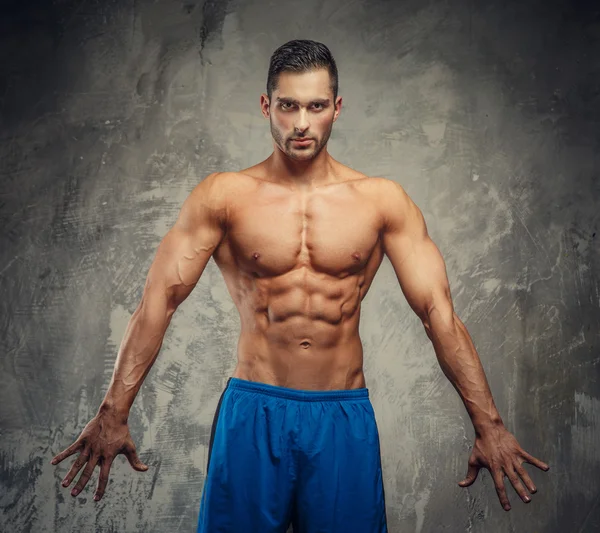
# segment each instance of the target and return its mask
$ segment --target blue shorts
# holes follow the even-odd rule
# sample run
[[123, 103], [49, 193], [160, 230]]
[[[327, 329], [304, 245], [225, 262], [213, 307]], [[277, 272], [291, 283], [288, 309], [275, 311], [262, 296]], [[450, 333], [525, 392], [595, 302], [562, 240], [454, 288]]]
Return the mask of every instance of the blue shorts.
[[316, 391], [297, 390], [233, 378], [229, 378], [216, 410], [210, 440], [207, 473], [202, 494], [198, 526], [198, 533], [286, 533], [291, 522], [294, 533], [387, 533], [384, 489], [382, 477], [379, 436], [373, 409], [366, 388], [348, 390]]

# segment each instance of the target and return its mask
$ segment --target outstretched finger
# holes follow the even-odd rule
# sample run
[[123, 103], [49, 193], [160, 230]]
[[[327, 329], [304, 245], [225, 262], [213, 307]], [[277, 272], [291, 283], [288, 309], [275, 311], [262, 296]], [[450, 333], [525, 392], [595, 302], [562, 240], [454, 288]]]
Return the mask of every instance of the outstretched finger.
[[77, 441], [57, 455], [51, 460], [51, 464], [54, 465], [58, 464], [66, 458], [72, 455], [78, 451], [83, 445], [82, 441]]
[[496, 469], [491, 471], [492, 476], [495, 486], [497, 494], [499, 498], [501, 504], [505, 511], [509, 511], [511, 508], [509, 500], [507, 496], [505, 487], [504, 482], [504, 477], [502, 469]]
[[468, 469], [465, 479], [464, 479], [457, 484], [462, 487], [467, 487], [474, 483], [478, 475], [479, 467], [470, 463]]
[[98, 457], [93, 456], [88, 462], [84, 470], [77, 483], [73, 489], [71, 493], [72, 496], [77, 496], [83, 489], [87, 484], [98, 461]]
[[516, 472], [515, 469], [510, 466], [506, 466], [505, 469], [506, 474], [514, 488], [517, 493], [524, 503], [528, 503], [532, 500], [527, 493]]
[[104, 495], [108, 480], [111, 466], [114, 459], [112, 458], [102, 458], [100, 465], [100, 472], [96, 490], [95, 492], [94, 499], [95, 501], [99, 501]]
[[548, 465], [542, 461], [534, 457], [526, 451], [522, 451], [522, 455], [526, 462], [527, 462], [545, 471], [549, 470], [549, 465]]
[[135, 447], [130, 447], [125, 449], [124, 453], [126, 456], [130, 464], [135, 470], [140, 471], [144, 471], [148, 470], [148, 466], [143, 463], [139, 458], [136, 451]]
[[90, 453], [89, 449], [84, 449], [76, 460], [73, 464], [71, 468], [63, 480], [62, 485], [67, 488], [71, 483], [74, 478], [81, 469], [88, 461], [90, 457]]
[[533, 494], [537, 491], [535, 485], [526, 471], [521, 464], [515, 463], [514, 467], [516, 471], [524, 482], [529, 491]]

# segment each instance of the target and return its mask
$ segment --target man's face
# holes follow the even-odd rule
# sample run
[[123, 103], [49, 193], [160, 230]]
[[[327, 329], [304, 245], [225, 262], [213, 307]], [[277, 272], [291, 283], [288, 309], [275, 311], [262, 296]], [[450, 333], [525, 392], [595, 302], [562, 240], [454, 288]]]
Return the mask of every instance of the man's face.
[[[329, 140], [333, 124], [339, 115], [342, 98], [338, 96], [334, 103], [333, 92], [330, 86], [330, 77], [327, 69], [319, 69], [304, 73], [284, 72], [279, 75], [277, 88], [273, 93], [270, 101], [265, 93], [261, 98], [261, 105], [264, 116], [269, 118], [273, 138], [280, 150], [293, 160], [308, 161], [317, 156]], [[305, 142], [296, 142], [302, 138], [309, 139]]]

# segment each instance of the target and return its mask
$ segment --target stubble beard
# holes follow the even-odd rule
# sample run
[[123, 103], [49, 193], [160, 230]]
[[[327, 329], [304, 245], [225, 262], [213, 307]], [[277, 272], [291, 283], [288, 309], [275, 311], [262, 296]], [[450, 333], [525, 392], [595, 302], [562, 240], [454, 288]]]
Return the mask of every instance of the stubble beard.
[[320, 140], [313, 137], [313, 146], [309, 149], [294, 150], [292, 147], [293, 140], [289, 139], [286, 140], [284, 135], [281, 130], [277, 129], [273, 124], [271, 116], [270, 119], [270, 127], [272, 136], [279, 148], [291, 159], [299, 161], [305, 161], [313, 159], [319, 154], [330, 138], [333, 124], [333, 119], [331, 122], [328, 129]]

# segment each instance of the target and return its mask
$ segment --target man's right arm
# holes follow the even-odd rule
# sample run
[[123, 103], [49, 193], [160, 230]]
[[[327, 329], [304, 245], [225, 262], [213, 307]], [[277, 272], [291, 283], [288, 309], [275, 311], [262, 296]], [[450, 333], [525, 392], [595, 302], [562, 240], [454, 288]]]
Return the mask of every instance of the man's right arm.
[[167, 328], [176, 309], [193, 290], [212, 254], [224, 237], [227, 226], [227, 195], [224, 185], [226, 177], [219, 174], [211, 174], [194, 189], [184, 203], [177, 221], [160, 243], [154, 260], [149, 270], [142, 298], [129, 323], [118, 353], [112, 378], [106, 395], [96, 415], [85, 427], [76, 441], [53, 458], [51, 463], [56, 465], [75, 453], [80, 453], [62, 482], [62, 487], [68, 487], [81, 469], [85, 467], [70, 495], [76, 496], [85, 488], [96, 466], [101, 466], [94, 500], [99, 500], [103, 497], [107, 484], [112, 463], [117, 454], [124, 453], [134, 470], [145, 472], [148, 468], [139, 458], [128, 428], [127, 419], [135, 397], [158, 354]]
[[224, 237], [227, 219], [226, 197], [223, 185], [224, 177], [218, 173], [210, 175], [198, 184], [183, 204], [177, 222], [161, 241], [147, 276], [142, 298], [128, 325], [118, 353], [112, 378], [106, 395], [99, 411], [111, 413], [120, 418], [126, 420], [133, 402], [160, 350], [166, 331], [177, 308], [193, 290], [213, 253]]

